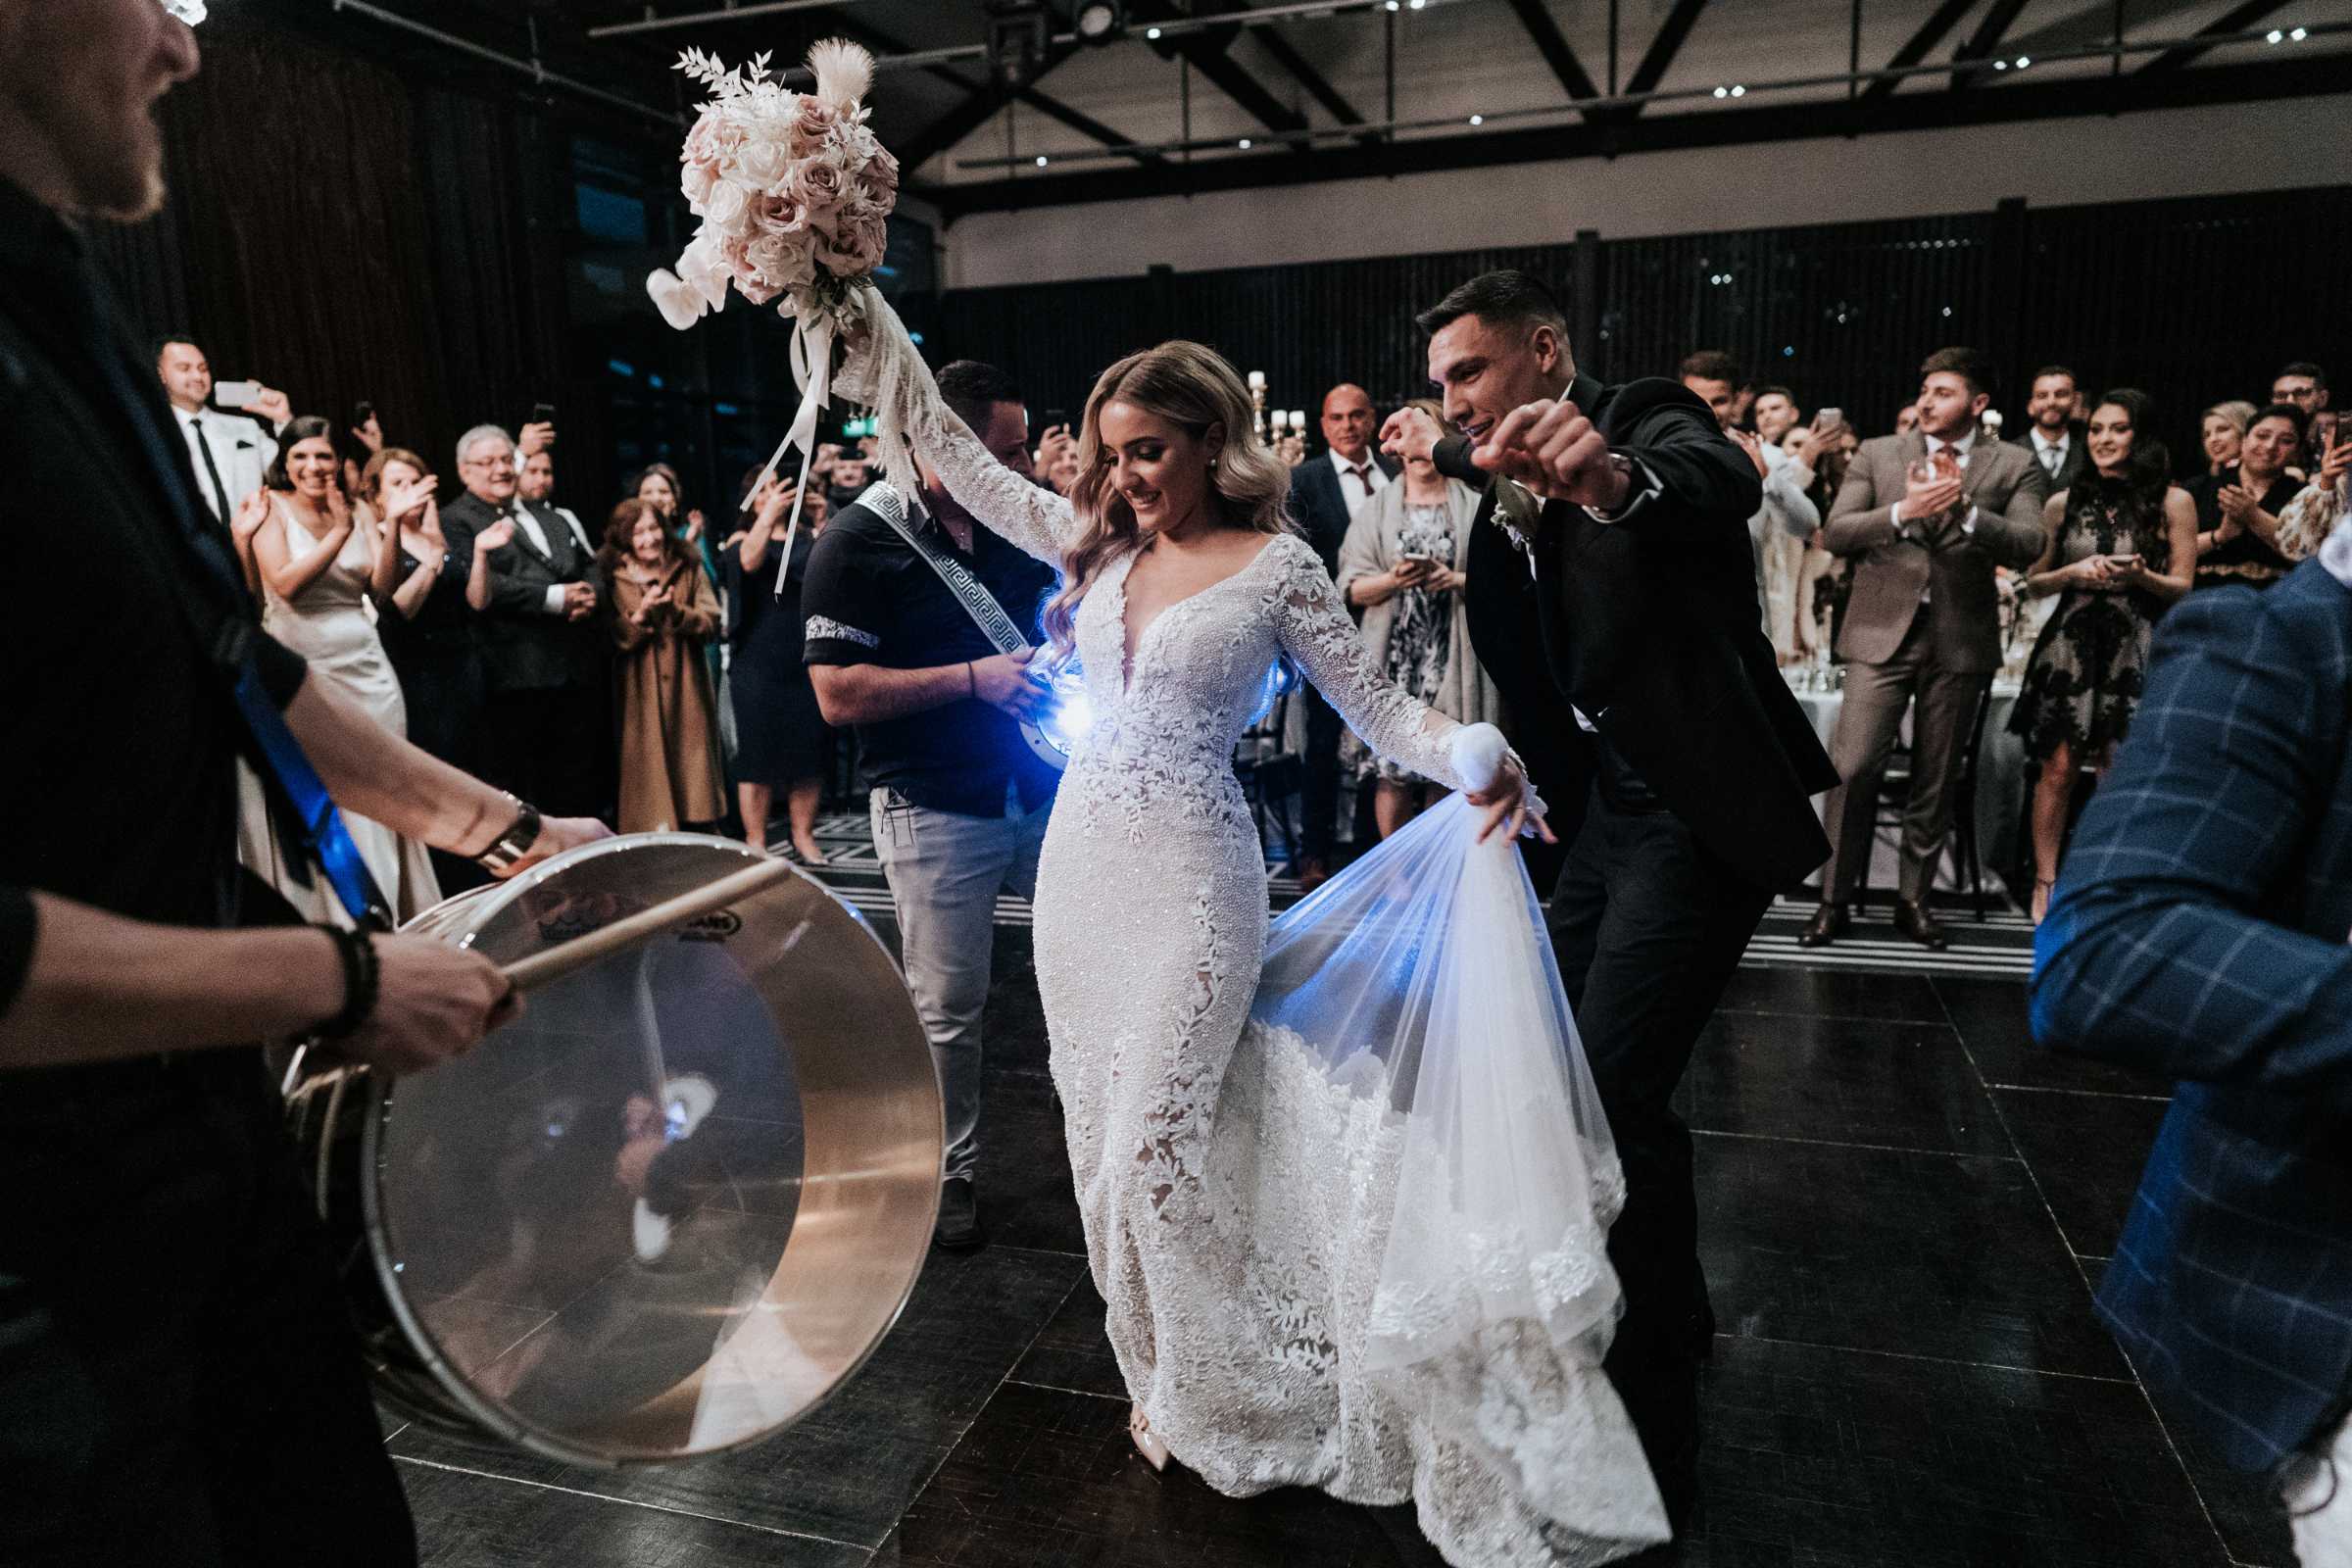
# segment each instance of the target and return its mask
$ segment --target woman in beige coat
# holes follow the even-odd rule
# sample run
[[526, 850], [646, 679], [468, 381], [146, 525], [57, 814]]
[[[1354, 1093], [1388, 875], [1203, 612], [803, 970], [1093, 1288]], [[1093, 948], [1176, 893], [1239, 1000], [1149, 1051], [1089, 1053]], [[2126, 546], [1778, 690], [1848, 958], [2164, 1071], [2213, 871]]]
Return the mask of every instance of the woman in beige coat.
[[[1473, 653], [1467, 628], [1464, 561], [1479, 495], [1465, 484], [1445, 477], [1426, 460], [1407, 460], [1400, 482], [1385, 486], [1356, 511], [1339, 557], [1337, 584], [1350, 606], [1362, 609], [1361, 636], [1385, 674], [1420, 700], [1461, 722], [1500, 722], [1500, 699]], [[1442, 793], [1439, 787], [1392, 762], [1378, 759], [1348, 737], [1357, 780], [1375, 779], [1375, 812], [1381, 836], [1387, 839]], [[1444, 422], [1439, 405], [1425, 400], [1415, 404]]]
[[634, 498], [621, 502], [609, 522], [600, 561], [607, 574], [618, 659], [615, 669], [620, 728], [618, 827], [626, 833], [716, 823], [725, 814], [714, 703], [703, 651], [720, 631], [720, 609], [710, 580], [652, 505]]

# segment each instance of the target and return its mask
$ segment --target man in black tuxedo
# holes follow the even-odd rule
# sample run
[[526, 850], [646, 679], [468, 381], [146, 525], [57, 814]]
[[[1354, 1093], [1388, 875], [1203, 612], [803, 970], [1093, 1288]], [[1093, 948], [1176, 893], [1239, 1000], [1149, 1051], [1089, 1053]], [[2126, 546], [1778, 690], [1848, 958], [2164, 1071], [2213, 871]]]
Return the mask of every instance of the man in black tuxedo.
[[615, 789], [615, 747], [610, 709], [610, 661], [594, 549], [577, 524], [550, 506], [519, 501], [514, 444], [502, 428], [485, 425], [466, 432], [458, 445], [458, 468], [466, 493], [442, 508], [442, 521], [454, 555], [470, 564], [477, 554], [487, 557], [489, 603], [483, 610], [483, 639], [488, 694], [481, 750], [487, 777], [504, 788], [565, 815], [609, 812]]
[[2072, 487], [2089, 475], [2094, 466], [2088, 453], [2077, 379], [2070, 368], [2052, 364], [2034, 372], [2029, 402], [2027, 430], [2011, 443], [2030, 450], [2048, 480], [2047, 493], [2053, 495]]
[[[1325, 564], [1336, 575], [1339, 553], [1357, 509], [1397, 477], [1401, 465], [1372, 447], [1378, 416], [1364, 389], [1345, 382], [1328, 392], [1321, 410], [1321, 428], [1330, 449], [1324, 458], [1308, 459], [1294, 470], [1291, 494], [1294, 519]], [[1302, 693], [1306, 713], [1300, 881], [1310, 889], [1326, 879], [1339, 795], [1339, 746], [1342, 723], [1336, 711], [1311, 685]]]
[[1512, 740], [1553, 804], [1569, 855], [1549, 910], [1561, 973], [1627, 1177], [1628, 1200], [1609, 1237], [1626, 1307], [1608, 1362], [1675, 1521], [1686, 1516], [1695, 1486], [1697, 1366], [1713, 1332], [1698, 1254], [1690, 1137], [1669, 1103], [1698, 1037], [1774, 893], [1796, 887], [1830, 850], [1809, 799], [1838, 782], [1758, 624], [1747, 520], [1762, 504], [1756, 466], [1682, 385], [1654, 377], [1610, 388], [1575, 370], [1559, 307], [1535, 278], [1506, 270], [1473, 278], [1418, 319], [1430, 336], [1429, 369], [1461, 435], [1446, 439], [1428, 416], [1402, 410], [1383, 432], [1387, 451], [1431, 456], [1442, 472], [1487, 487], [1467, 547], [1468, 620], [1475, 651], [1503, 695]]

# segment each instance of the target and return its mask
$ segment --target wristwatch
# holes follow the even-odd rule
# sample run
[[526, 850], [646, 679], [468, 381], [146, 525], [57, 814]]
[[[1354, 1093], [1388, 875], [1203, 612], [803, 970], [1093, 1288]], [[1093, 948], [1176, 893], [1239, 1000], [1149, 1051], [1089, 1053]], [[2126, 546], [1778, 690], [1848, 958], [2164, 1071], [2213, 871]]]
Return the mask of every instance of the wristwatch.
[[537, 808], [509, 794], [507, 798], [514, 804], [517, 813], [513, 821], [485, 851], [474, 857], [475, 862], [494, 875], [504, 875], [528, 856], [542, 832], [542, 817]]

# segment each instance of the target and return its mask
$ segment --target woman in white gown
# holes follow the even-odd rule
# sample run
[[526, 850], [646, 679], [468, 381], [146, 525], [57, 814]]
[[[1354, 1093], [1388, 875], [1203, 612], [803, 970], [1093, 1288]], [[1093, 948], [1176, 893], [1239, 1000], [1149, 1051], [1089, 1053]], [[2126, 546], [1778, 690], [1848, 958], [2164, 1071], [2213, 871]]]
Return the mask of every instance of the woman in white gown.
[[[1383, 679], [1316, 555], [1281, 521], [1288, 470], [1253, 437], [1242, 379], [1209, 349], [1172, 342], [1106, 370], [1085, 409], [1079, 482], [1066, 500], [1001, 466], [926, 385], [900, 399], [915, 452], [974, 518], [1065, 572], [1046, 629], [1081, 661], [1094, 720], [1074, 749], [1044, 846], [1035, 903], [1036, 965], [1093, 1275], [1107, 1307], [1107, 1334], [1134, 1399], [1138, 1446], [1156, 1465], [1170, 1454], [1229, 1495], [1304, 1484], [1364, 1504], [1415, 1500], [1424, 1534], [1457, 1566], [1603, 1562], [1665, 1539], [1664, 1517], [1635, 1436], [1599, 1366], [1616, 1299], [1603, 1250], [1614, 1159], [1571, 1192], [1570, 1238], [1533, 1263], [1546, 1300], [1526, 1319], [1479, 1327], [1446, 1305], [1455, 1281], [1432, 1280], [1374, 1311], [1393, 1234], [1446, 1219], [1417, 1213], [1399, 1121], [1377, 1097], [1348, 1093], [1306, 1040], [1269, 1017], [1251, 1021], [1270, 931], [1265, 860], [1230, 760], [1277, 656], [1290, 657], [1379, 754], [1459, 789], [1464, 729]], [[1512, 758], [1494, 793], [1515, 801], [1523, 781]], [[1466, 806], [1445, 821], [1458, 846], [1474, 827]], [[854, 354], [844, 389], [877, 374]], [[1344, 876], [1315, 901], [1348, 896]], [[1521, 937], [1550, 958], [1529, 920]]]
[[[338, 485], [338, 460], [324, 419], [307, 416], [288, 424], [270, 481], [245, 504], [266, 514], [252, 532], [254, 560], [264, 590], [264, 628], [308, 662], [314, 677], [333, 683], [395, 736], [407, 737], [405, 697], [368, 608], [378, 541], [357, 522]], [[393, 914], [404, 920], [441, 901], [427, 848], [368, 819], [346, 811], [344, 819], [356, 847]], [[311, 868], [307, 887], [286, 862], [256, 778], [241, 770], [240, 852], [246, 865], [268, 880], [309, 920], [345, 919], [325, 877]]]

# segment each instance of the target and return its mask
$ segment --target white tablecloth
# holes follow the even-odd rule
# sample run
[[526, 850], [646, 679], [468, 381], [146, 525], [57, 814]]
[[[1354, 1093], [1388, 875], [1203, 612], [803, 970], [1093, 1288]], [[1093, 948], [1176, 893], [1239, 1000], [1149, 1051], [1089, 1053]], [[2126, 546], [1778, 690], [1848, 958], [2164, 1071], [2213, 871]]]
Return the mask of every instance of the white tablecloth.
[[[2010, 864], [2017, 853], [2028, 779], [2023, 738], [2007, 729], [2022, 688], [2016, 680], [1995, 677], [1978, 763], [1975, 801], [1981, 861], [1989, 881], [1995, 868]], [[1829, 747], [1842, 703], [1842, 692], [1793, 690], [1825, 748]], [[1890, 841], [1875, 850], [1870, 882], [1874, 888], [1892, 888], [1895, 865]], [[1937, 888], [1965, 890], [1965, 878], [1954, 874], [1954, 854], [1948, 852], [1936, 876]], [[1906, 710], [1901, 733], [1906, 745], [1910, 737], [1911, 713]], [[1825, 808], [1828, 796], [1816, 797], [1816, 809]]]

